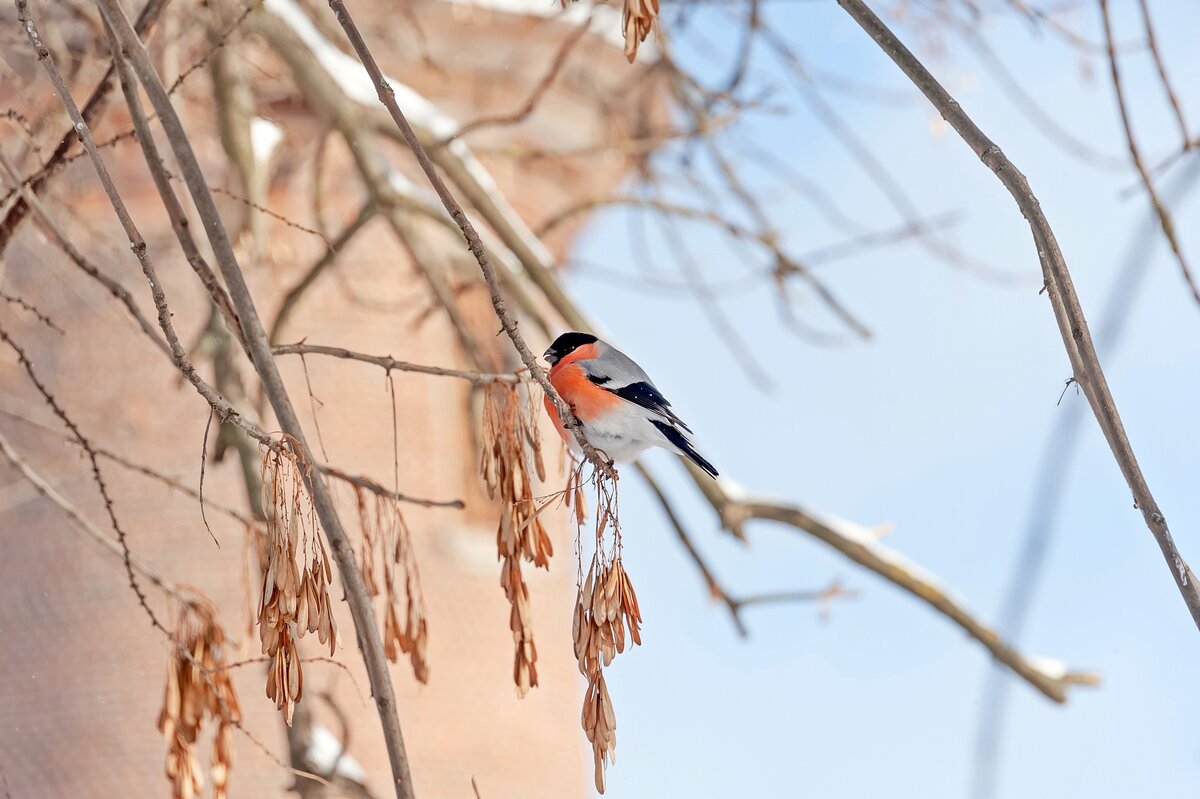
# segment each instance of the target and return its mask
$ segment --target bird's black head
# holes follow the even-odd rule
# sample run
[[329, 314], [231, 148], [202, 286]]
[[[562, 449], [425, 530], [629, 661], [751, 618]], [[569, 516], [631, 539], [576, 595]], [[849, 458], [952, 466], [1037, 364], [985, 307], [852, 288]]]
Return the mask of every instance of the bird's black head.
[[567, 356], [578, 348], [585, 345], [595, 343], [598, 339], [593, 335], [580, 332], [568, 332], [559, 336], [544, 353], [545, 359], [553, 366], [562, 358]]

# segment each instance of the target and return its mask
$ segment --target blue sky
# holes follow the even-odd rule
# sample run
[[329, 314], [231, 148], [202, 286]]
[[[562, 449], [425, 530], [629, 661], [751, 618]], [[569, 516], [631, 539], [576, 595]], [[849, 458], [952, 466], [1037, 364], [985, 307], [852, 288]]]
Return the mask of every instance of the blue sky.
[[[724, 307], [779, 385], [767, 394], [750, 385], [691, 299], [622, 286], [581, 268], [571, 282], [574, 293], [655, 380], [697, 432], [703, 451], [725, 474], [758, 491], [867, 524], [891, 523], [888, 544], [937, 574], [985, 618], [994, 619], [1018, 549], [1045, 440], [1057, 416], [1084, 399], [1072, 390], [1056, 405], [1070, 371], [1047, 300], [1027, 226], [1003, 188], [950, 131], [936, 132], [934, 111], [913, 93], [913, 101], [883, 106], [833, 94], [829, 97], [928, 213], [958, 212], [949, 240], [1013, 277], [1002, 285], [935, 259], [919, 245], [892, 247], [820, 267], [821, 275], [874, 332], [873, 340], [824, 349], [798, 340], [775, 319], [770, 288], [729, 297]], [[618, 764], [609, 770], [609, 796], [965, 797], [988, 659], [982, 649], [921, 604], [799, 533], [765, 523], [751, 527], [749, 548], [730, 541], [677, 466], [661, 452], [648, 459], [663, 474], [701, 549], [733, 592], [817, 588], [838, 576], [862, 595], [837, 605], [827, 624], [803, 604], [748, 610], [751, 638], [739, 640], [723, 609], [714, 604], [647, 493], [631, 479], [621, 486], [626, 558], [645, 616], [644, 646], [619, 658], [607, 674], [618, 716]], [[1103, 673], [1102, 688], [1076, 690], [1063, 708], [1016, 684], [1000, 764], [1000, 797], [1165, 797], [1200, 780], [1200, 730], [1195, 726], [1200, 639], [1093, 420], [1089, 415], [1022, 649]], [[1200, 309], [1186, 292], [1174, 262], [1158, 241], [1144, 256], [1147, 275], [1124, 339], [1104, 364], [1136, 453], [1184, 554], [1200, 565]], [[898, 29], [1029, 178], [1064, 250], [1093, 329], [1126, 248], [1145, 215], [1144, 196], [1122, 194], [1135, 178], [1082, 164], [1040, 134], [957, 37], [920, 37], [902, 24]], [[984, 23], [989, 41], [1032, 95], [1076, 136], [1115, 156], [1125, 152], [1103, 59], [1087, 60], [1009, 16]], [[854, 218], [881, 229], [900, 220], [834, 139], [808, 116], [794, 111], [750, 117], [737, 130], [825, 187]], [[907, 90], [903, 77], [833, 2], [767, 3], [769, 18], [816, 64], [892, 89]], [[1194, 125], [1200, 122], [1199, 55], [1200, 5], [1154, 2], [1159, 36]], [[599, 217], [576, 249], [579, 260], [637, 272], [647, 260], [671, 276], [679, 266], [661, 244], [634, 255], [630, 213], [615, 211]], [[1163, 154], [1175, 132], [1146, 58], [1133, 54], [1124, 62], [1141, 139], [1149, 153]], [[758, 173], [790, 250], [800, 253], [841, 239], [803, 200]], [[744, 263], [700, 237], [701, 266], [712, 279], [743, 275]], [[702, 38], [730, 52], [737, 41], [721, 10], [707, 10], [693, 22]], [[1174, 208], [1185, 245], [1200, 262], [1200, 197]], [[796, 107], [783, 76], [762, 62], [754, 81]], [[682, 58], [711, 75], [708, 52], [677, 40]], [[1116, 2], [1119, 29], [1136, 32], [1133, 2]], [[814, 299], [802, 311], [814, 325], [837, 329]], [[1086, 2], [1075, 18], [1091, 36], [1098, 35], [1093, 10]]]

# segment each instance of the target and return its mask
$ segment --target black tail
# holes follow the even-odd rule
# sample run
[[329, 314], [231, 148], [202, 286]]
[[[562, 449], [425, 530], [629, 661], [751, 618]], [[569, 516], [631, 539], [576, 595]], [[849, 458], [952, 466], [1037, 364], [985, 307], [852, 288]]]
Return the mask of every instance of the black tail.
[[697, 452], [692, 444], [681, 431], [669, 423], [651, 420], [654, 425], [662, 432], [667, 439], [695, 464], [715, 479], [718, 475], [717, 469]]

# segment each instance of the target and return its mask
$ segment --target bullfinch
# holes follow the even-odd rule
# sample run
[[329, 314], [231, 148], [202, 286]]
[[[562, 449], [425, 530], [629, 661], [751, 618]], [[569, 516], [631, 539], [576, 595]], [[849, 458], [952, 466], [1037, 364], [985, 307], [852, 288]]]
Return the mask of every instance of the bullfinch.
[[[636, 363], [620, 351], [589, 333], [569, 332], [560, 335], [546, 351], [544, 357], [551, 366], [549, 380], [576, 416], [589, 443], [613, 461], [630, 461], [649, 447], [657, 446], [686, 457], [714, 478], [718, 475], [717, 469], [697, 452], [691, 438], [691, 429], [671, 410], [671, 405]], [[545, 407], [561, 436], [574, 451], [579, 451], [573, 436], [564, 426], [552, 401], [546, 396]]]

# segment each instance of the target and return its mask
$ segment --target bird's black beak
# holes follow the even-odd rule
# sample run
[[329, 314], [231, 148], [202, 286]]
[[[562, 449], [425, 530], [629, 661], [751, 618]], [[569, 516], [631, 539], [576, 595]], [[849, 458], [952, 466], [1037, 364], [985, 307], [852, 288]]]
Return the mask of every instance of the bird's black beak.
[[553, 347], [549, 347], [543, 355], [544, 359], [553, 367], [559, 359], [558, 351]]

